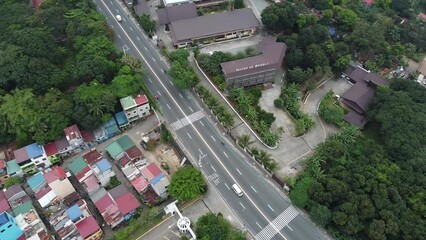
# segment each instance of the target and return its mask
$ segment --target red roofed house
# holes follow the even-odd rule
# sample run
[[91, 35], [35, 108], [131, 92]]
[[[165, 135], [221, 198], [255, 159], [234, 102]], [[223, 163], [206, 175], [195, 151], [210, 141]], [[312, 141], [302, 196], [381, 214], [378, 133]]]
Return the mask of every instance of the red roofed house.
[[0, 191], [0, 214], [6, 211], [8, 211], [10, 214], [10, 206], [7, 200], [3, 191]]
[[93, 216], [90, 216], [86, 218], [75, 224], [77, 229], [81, 236], [82, 237], [86, 240], [90, 240], [101, 239], [103, 234], [103, 233]]
[[156, 164], [152, 163], [151, 163], [142, 169], [142, 173], [149, 182], [151, 186], [156, 193], [159, 197], [164, 198], [168, 196], [167, 189], [167, 188], [170, 183], [167, 177], [166, 176]]
[[42, 2], [44, 1], [42, 0], [33, 0], [31, 1], [33, 6], [34, 6], [35, 10], [38, 11]]
[[44, 150], [49, 161], [53, 164], [57, 163], [61, 160], [59, 156], [59, 151], [55, 143], [56, 142], [52, 142], [48, 144], [44, 146], [43, 145]]
[[88, 152], [83, 155], [82, 154], [83, 159], [87, 162], [88, 165], [91, 165], [101, 160], [104, 157], [94, 148]]
[[124, 220], [124, 218], [120, 210], [109, 194], [106, 194], [106, 195], [96, 202], [95, 201], [95, 205], [98, 210], [101, 214], [107, 224], [112, 228], [116, 226]]
[[116, 199], [115, 200], [116, 203], [125, 220], [129, 220], [133, 215], [136, 211], [136, 209], [140, 207], [141, 205], [133, 194], [129, 192], [127, 192], [122, 196]]
[[421, 20], [425, 22], [426, 22], [426, 14], [422, 12], [420, 13], [419, 13], [417, 17]]
[[132, 122], [140, 119], [145, 117], [149, 114], [150, 110], [150, 107], [148, 98], [144, 95], [139, 95], [135, 97], [131, 96], [130, 96], [120, 99], [120, 102], [127, 118], [129, 123], [133, 123]]
[[75, 124], [71, 126], [64, 129], [65, 136], [70, 145], [75, 149], [78, 148], [84, 143], [83, 138], [79, 129], [77, 125]]

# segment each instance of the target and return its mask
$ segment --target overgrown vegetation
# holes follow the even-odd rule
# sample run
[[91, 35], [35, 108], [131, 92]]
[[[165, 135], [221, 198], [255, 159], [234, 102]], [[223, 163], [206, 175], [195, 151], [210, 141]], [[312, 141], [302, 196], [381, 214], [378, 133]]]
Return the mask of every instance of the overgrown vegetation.
[[129, 224], [125, 227], [116, 232], [114, 236], [107, 239], [112, 240], [121, 240], [136, 239], [156, 225], [162, 221], [163, 213], [162, 215], [158, 208], [154, 207], [152, 208], [145, 208], [139, 213], [139, 217], [134, 217], [131, 219]]
[[272, 132], [271, 125], [275, 120], [275, 116], [271, 113], [267, 112], [260, 108], [259, 104], [259, 100], [262, 93], [260, 87], [254, 87], [246, 90], [242, 88], [233, 88], [230, 92], [230, 96], [233, 101], [236, 105], [236, 109], [251, 125], [254, 131], [256, 131], [264, 143], [270, 146], [275, 146], [281, 139], [284, 130], [281, 127]]
[[58, 0], [44, 1], [37, 12], [25, 1], [0, 1], [0, 12], [3, 16], [0, 20], [0, 89], [0, 118], [2, 122], [0, 129], [0, 143], [15, 141], [22, 145], [35, 141], [41, 145], [57, 139], [63, 134], [63, 127], [76, 123], [83, 129], [95, 129], [112, 116], [118, 103], [117, 99], [126, 95], [140, 93], [144, 88], [139, 61], [129, 56], [122, 57], [113, 42], [113, 34], [107, 26], [104, 16], [97, 12], [93, 3], [89, 1], [68, 1]]
[[179, 87], [183, 89], [189, 89], [196, 86], [199, 80], [192, 67], [190, 66], [188, 61], [189, 53], [186, 49], [179, 49], [169, 54], [169, 58], [171, 59], [172, 63], [169, 73], [173, 78], [173, 82]]
[[195, 86], [195, 92], [199, 94], [200, 97], [217, 118], [224, 128], [228, 129], [232, 127], [234, 124], [234, 120], [233, 116], [224, 105], [219, 102], [207, 89], [200, 85]]
[[165, 124], [163, 122], [160, 126], [160, 140], [162, 143], [166, 143], [169, 144], [173, 141], [173, 137], [171, 133], [168, 130]]
[[282, 87], [281, 93], [278, 99], [275, 100], [274, 103], [276, 107], [286, 110], [296, 121], [296, 131], [298, 135], [306, 133], [315, 127], [316, 123], [309, 115], [305, 113], [300, 110], [300, 97], [299, 86], [293, 83]]
[[223, 91], [226, 86], [225, 78], [224, 80], [223, 75], [220, 64], [225, 62], [232, 61], [248, 57], [257, 55], [256, 49], [252, 48], [246, 48], [244, 52], [239, 52], [236, 54], [226, 52], [226, 53], [218, 51], [213, 52], [211, 55], [207, 54], [197, 54], [196, 57], [199, 65], [203, 70], [212, 80], [219, 89]]
[[318, 111], [319, 115], [325, 120], [325, 122], [333, 124], [340, 125], [343, 123], [344, 119], [345, 112], [343, 108], [339, 106], [339, 102], [334, 98], [334, 93], [330, 90], [324, 97], [321, 102]]
[[240, 231], [234, 230], [230, 222], [222, 216], [221, 212], [217, 215], [212, 213], [208, 213], [200, 217], [199, 217], [195, 225], [195, 231], [197, 238], [201, 239], [234, 240], [246, 240], [245, 235]]
[[149, 37], [152, 37], [155, 33], [156, 26], [156, 22], [155, 21], [150, 19], [149, 15], [145, 14], [141, 14], [143, 15], [139, 17], [139, 21], [143, 30], [147, 33]]
[[18, 184], [22, 183], [21, 179], [19, 177], [15, 176], [8, 178], [4, 183], [4, 188], [6, 189], [16, 184]]
[[413, 82], [397, 79], [391, 83], [389, 88], [380, 88], [370, 108], [369, 116], [380, 128], [379, 142], [383, 142], [383, 147], [375, 141], [366, 138], [354, 126], [344, 125], [339, 133], [328, 138], [325, 143], [319, 145], [314, 155], [307, 160], [305, 171], [299, 176], [290, 193], [291, 198], [294, 204], [308, 209], [313, 220], [325, 227], [339, 239], [426, 239], [426, 223], [424, 219], [426, 215], [426, 177], [425, 173], [426, 133], [426, 89]]
[[120, 180], [118, 180], [117, 176], [114, 176], [110, 178], [110, 181], [107, 187], [105, 188], [108, 190], [110, 190], [120, 185], [121, 184]]

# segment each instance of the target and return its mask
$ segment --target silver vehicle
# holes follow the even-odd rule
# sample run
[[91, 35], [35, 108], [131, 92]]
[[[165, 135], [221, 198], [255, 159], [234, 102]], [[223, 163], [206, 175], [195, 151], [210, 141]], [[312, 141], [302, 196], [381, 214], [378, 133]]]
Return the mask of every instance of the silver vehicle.
[[119, 15], [117, 15], [115, 16], [118, 22], [121, 22], [122, 21], [122, 17]]

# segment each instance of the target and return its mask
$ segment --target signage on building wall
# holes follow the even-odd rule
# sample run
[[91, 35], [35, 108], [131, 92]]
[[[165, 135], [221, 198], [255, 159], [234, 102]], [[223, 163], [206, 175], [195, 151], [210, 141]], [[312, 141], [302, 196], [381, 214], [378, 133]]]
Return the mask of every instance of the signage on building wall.
[[270, 64], [268, 63], [260, 63], [262, 64], [258, 64], [246, 67], [241, 68], [237, 68], [236, 71], [237, 72], [246, 70], [255, 68], [260, 67], [266, 66]]

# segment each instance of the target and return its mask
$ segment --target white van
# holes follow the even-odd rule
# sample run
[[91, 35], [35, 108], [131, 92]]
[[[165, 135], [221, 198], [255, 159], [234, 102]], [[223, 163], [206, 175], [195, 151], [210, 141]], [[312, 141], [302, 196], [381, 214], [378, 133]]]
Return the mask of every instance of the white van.
[[243, 194], [243, 192], [237, 184], [233, 184], [232, 187], [231, 187], [236, 194], [241, 197]]
[[120, 15], [116, 15], [116, 18], [118, 22], [121, 22], [122, 21], [122, 17]]

